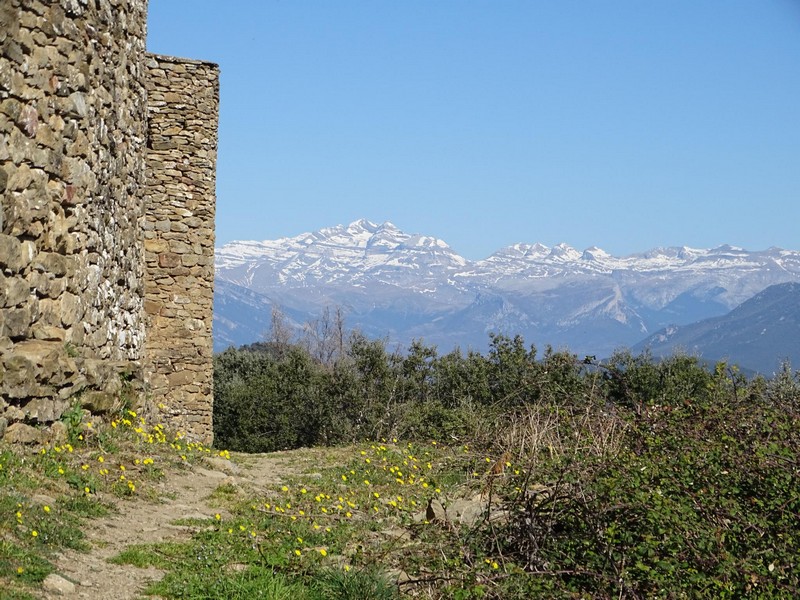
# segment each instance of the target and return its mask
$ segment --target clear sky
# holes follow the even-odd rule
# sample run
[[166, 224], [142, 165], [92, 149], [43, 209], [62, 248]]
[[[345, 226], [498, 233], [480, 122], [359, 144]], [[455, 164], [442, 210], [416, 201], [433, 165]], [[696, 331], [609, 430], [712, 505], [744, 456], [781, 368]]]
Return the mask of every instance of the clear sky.
[[567, 243], [581, 250], [594, 244], [618, 256], [672, 244], [706, 248], [728, 243], [753, 250], [776, 246], [800, 249], [800, 0], [196, 0], [149, 0], [148, 50], [216, 62], [221, 66], [221, 113], [217, 187], [217, 246], [232, 240], [279, 238], [365, 218], [376, 222], [391, 221], [406, 232], [439, 236], [466, 258], [478, 259], [514, 242]]

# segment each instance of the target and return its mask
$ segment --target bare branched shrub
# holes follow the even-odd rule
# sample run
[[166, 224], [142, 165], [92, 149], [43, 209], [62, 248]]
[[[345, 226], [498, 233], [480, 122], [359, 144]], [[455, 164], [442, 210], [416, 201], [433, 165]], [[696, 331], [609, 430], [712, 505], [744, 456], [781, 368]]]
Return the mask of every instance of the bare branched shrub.
[[620, 448], [627, 425], [613, 408], [601, 410], [597, 407], [587, 406], [582, 408], [568, 407], [556, 407], [549, 405], [528, 405], [520, 408], [502, 429], [497, 437], [497, 445], [516, 456], [518, 461], [532, 468], [540, 457], [545, 456], [550, 459], [566, 455], [582, 455], [586, 454], [600, 457], [614, 454]]

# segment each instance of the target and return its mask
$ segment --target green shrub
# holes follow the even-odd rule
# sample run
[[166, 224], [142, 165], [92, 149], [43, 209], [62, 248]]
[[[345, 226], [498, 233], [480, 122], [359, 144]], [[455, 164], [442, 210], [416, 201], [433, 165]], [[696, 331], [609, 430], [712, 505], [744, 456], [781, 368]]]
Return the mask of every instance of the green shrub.
[[604, 455], [590, 453], [577, 442], [572, 451], [558, 454], [530, 466], [525, 479], [543, 485], [537, 492], [508, 494], [509, 509], [515, 516], [500, 534], [486, 532], [488, 544], [500, 545], [504, 553], [537, 577], [531, 580], [531, 590], [552, 595], [592, 594], [604, 597], [748, 597], [779, 598], [795, 596], [800, 585], [800, 488], [799, 484], [800, 414], [787, 403], [761, 398], [754, 402], [735, 370], [727, 373], [725, 365], [708, 374], [693, 360], [680, 358], [659, 364], [630, 361], [609, 386], [609, 392], [630, 414], [621, 449]]

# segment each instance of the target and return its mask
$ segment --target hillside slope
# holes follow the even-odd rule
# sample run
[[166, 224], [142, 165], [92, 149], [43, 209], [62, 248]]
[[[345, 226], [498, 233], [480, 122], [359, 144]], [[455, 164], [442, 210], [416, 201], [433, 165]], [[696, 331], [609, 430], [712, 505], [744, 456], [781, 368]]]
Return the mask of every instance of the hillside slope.
[[780, 366], [781, 362], [787, 360], [796, 368], [800, 363], [800, 283], [787, 283], [770, 286], [723, 316], [703, 320], [692, 324], [665, 328], [634, 346], [637, 351], [648, 349], [656, 356], [667, 356], [679, 350], [698, 355], [709, 361], [727, 360], [768, 375], [776, 371]]

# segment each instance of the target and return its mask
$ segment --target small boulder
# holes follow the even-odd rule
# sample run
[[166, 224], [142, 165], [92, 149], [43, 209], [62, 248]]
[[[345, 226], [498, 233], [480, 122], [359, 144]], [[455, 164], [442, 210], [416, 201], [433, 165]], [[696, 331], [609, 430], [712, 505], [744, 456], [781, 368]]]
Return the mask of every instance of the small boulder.
[[483, 518], [488, 507], [488, 503], [484, 501], [479, 494], [470, 499], [458, 499], [452, 502], [448, 507], [448, 515], [455, 521], [463, 525], [470, 527], [474, 525]]
[[438, 499], [433, 498], [428, 501], [426, 509], [414, 515], [412, 518], [415, 522], [422, 522], [427, 521], [428, 523], [439, 522], [446, 522], [448, 521], [446, 509]]
[[210, 456], [205, 458], [205, 462], [214, 470], [221, 471], [229, 475], [236, 475], [240, 473], [238, 465], [227, 459], [217, 456]]
[[47, 576], [43, 582], [43, 589], [47, 592], [62, 596], [75, 593], [75, 584], [61, 576], [53, 573]]

